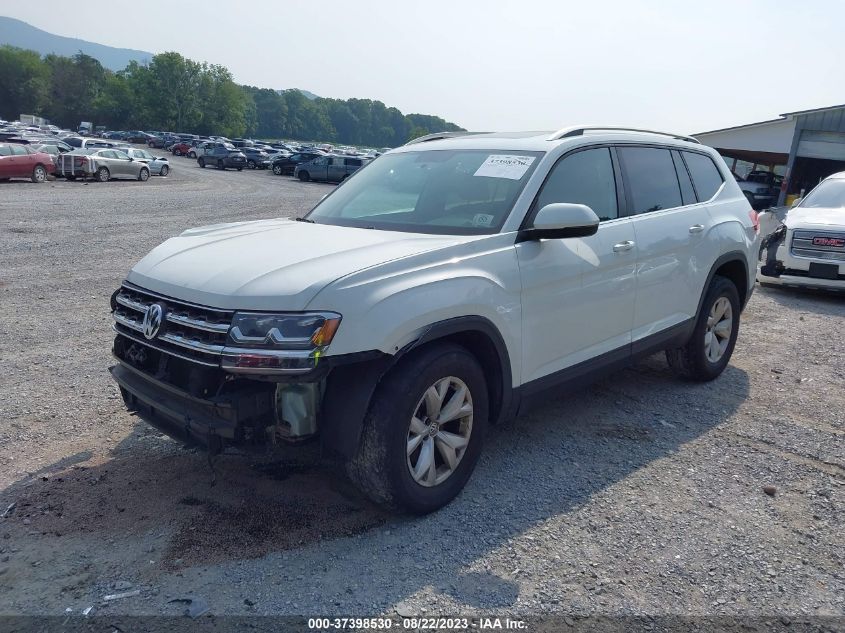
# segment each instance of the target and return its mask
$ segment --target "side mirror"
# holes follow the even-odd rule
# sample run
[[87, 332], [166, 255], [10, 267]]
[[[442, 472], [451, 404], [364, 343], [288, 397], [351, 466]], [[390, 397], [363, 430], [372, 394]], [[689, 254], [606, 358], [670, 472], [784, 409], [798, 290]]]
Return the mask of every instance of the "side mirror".
[[552, 203], [543, 207], [537, 212], [531, 227], [520, 232], [519, 241], [527, 241], [545, 239], [558, 239], [590, 236], [597, 232], [600, 220], [593, 210], [588, 205], [568, 203]]

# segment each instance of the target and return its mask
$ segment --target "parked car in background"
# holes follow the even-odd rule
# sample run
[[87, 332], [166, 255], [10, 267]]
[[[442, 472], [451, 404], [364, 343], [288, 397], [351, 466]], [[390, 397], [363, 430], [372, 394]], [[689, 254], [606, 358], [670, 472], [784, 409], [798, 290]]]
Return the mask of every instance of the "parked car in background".
[[297, 152], [287, 156], [280, 157], [273, 161], [272, 166], [272, 170], [275, 175], [293, 175], [294, 170], [297, 165], [314, 159], [321, 156], [327, 156], [323, 151], [308, 151], [306, 152]]
[[845, 291], [845, 172], [839, 172], [828, 177], [790, 208], [781, 224], [772, 213], [761, 213], [761, 231], [765, 235], [762, 255], [763, 263], [756, 277], [761, 283], [786, 286]]
[[143, 131], [135, 130], [136, 131], [131, 131], [126, 134], [124, 140], [131, 143], [148, 143], [151, 138], [155, 138], [149, 134]]
[[2, 143], [0, 147], [0, 181], [7, 181], [13, 178], [18, 179], [29, 179], [37, 183], [46, 182], [48, 174], [53, 174], [55, 169], [52, 157], [45, 152], [37, 150], [28, 145]]
[[170, 148], [171, 153], [175, 156], [187, 156], [190, 151], [192, 147], [191, 143], [186, 141], [181, 141], [173, 144]]
[[331, 155], [318, 157], [307, 162], [301, 163], [294, 168], [294, 176], [303, 181], [341, 182], [363, 166], [371, 162], [369, 158]]
[[239, 149], [246, 156], [247, 162], [247, 168], [254, 169], [258, 168], [263, 169], [267, 167], [266, 162], [268, 158], [268, 154], [263, 150], [257, 149], [253, 147], [244, 146]]
[[136, 161], [122, 151], [109, 148], [82, 148], [58, 156], [56, 174], [72, 181], [78, 177], [85, 178], [92, 177], [101, 182], [106, 182], [114, 178], [131, 178], [143, 181], [147, 181], [151, 173], [148, 165], [141, 161]]
[[234, 168], [240, 171], [246, 166], [246, 156], [240, 151], [232, 147], [218, 146], [210, 149], [203, 155], [198, 158], [198, 163], [200, 167], [215, 166], [219, 169]]
[[128, 148], [124, 151], [130, 158], [145, 163], [149, 166], [151, 175], [167, 176], [170, 171], [170, 165], [168, 159], [164, 157], [155, 156], [148, 151], [143, 149]]
[[767, 208], [775, 204], [778, 198], [780, 190], [780, 185], [774, 186], [769, 179], [755, 175], [769, 172], [750, 172], [749, 177], [743, 178], [734, 173], [734, 177], [743, 193], [751, 205], [753, 209], [758, 210]]

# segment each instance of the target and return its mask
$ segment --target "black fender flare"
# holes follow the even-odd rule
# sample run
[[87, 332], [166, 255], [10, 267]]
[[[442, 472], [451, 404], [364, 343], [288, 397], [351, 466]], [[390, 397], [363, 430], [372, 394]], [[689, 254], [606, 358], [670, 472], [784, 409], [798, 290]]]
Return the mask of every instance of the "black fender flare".
[[[748, 262], [747, 255], [741, 251], [730, 251], [718, 257], [711, 267], [704, 285], [701, 292], [695, 317], [700, 313], [705, 296], [715, 274], [718, 269], [725, 264], [733, 261], [737, 261], [743, 265], [747, 277], [748, 273]], [[745, 298], [742, 308], [744, 308], [751, 296], [754, 286], [751, 282], [751, 279], [746, 279], [746, 287], [743, 291]]]
[[[461, 316], [429, 325], [418, 338], [392, 355], [377, 351], [325, 358], [332, 364], [327, 376], [319, 422], [322, 443], [325, 448], [345, 458], [352, 458], [357, 452], [364, 420], [372, 397], [380, 381], [401, 358], [420, 346], [434, 341], [466, 334], [481, 334], [491, 342], [498, 358], [500, 382], [488, 386], [500, 404], [497, 414], [491, 421], [495, 423], [514, 415], [518, 405], [512, 383], [512, 376], [509, 353], [501, 333], [489, 319], [479, 316]], [[490, 368], [480, 359], [486, 373]]]

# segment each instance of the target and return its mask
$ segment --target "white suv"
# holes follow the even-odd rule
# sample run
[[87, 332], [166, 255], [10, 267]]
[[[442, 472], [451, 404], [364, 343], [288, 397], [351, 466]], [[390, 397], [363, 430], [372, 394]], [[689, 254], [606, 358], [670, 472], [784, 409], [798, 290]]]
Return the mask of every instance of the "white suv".
[[637, 130], [577, 127], [550, 134], [440, 134], [422, 138], [383, 155], [335, 189], [304, 218], [234, 223], [189, 230], [163, 243], [138, 263], [112, 298], [117, 363], [112, 369], [128, 407], [176, 437], [197, 439], [215, 453], [225, 446], [257, 447], [318, 437], [323, 447], [345, 460], [350, 477], [376, 501], [408, 512], [425, 513], [445, 505], [464, 487], [477, 461], [487, 425], [515, 416], [540, 393], [560, 390], [665, 349], [670, 365], [687, 378], [706, 381], [718, 376], [729, 361], [737, 336], [740, 314], [753, 289], [757, 247], [756, 215], [718, 153], [686, 137]]
[[789, 210], [783, 223], [775, 229], [774, 224], [778, 224], [776, 214], [769, 212], [761, 215], [761, 224], [775, 230], [769, 235], [769, 229], [764, 229], [766, 250], [762, 253], [766, 261], [757, 274], [757, 279], [762, 283], [767, 284], [830, 290], [845, 290], [845, 171], [829, 176]]

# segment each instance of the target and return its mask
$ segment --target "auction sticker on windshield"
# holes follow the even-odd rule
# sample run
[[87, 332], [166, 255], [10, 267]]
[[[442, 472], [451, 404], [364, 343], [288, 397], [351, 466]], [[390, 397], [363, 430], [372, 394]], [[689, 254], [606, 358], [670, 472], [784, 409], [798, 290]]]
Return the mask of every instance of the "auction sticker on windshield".
[[532, 156], [511, 155], [489, 155], [473, 175], [480, 176], [520, 180], [536, 158]]

